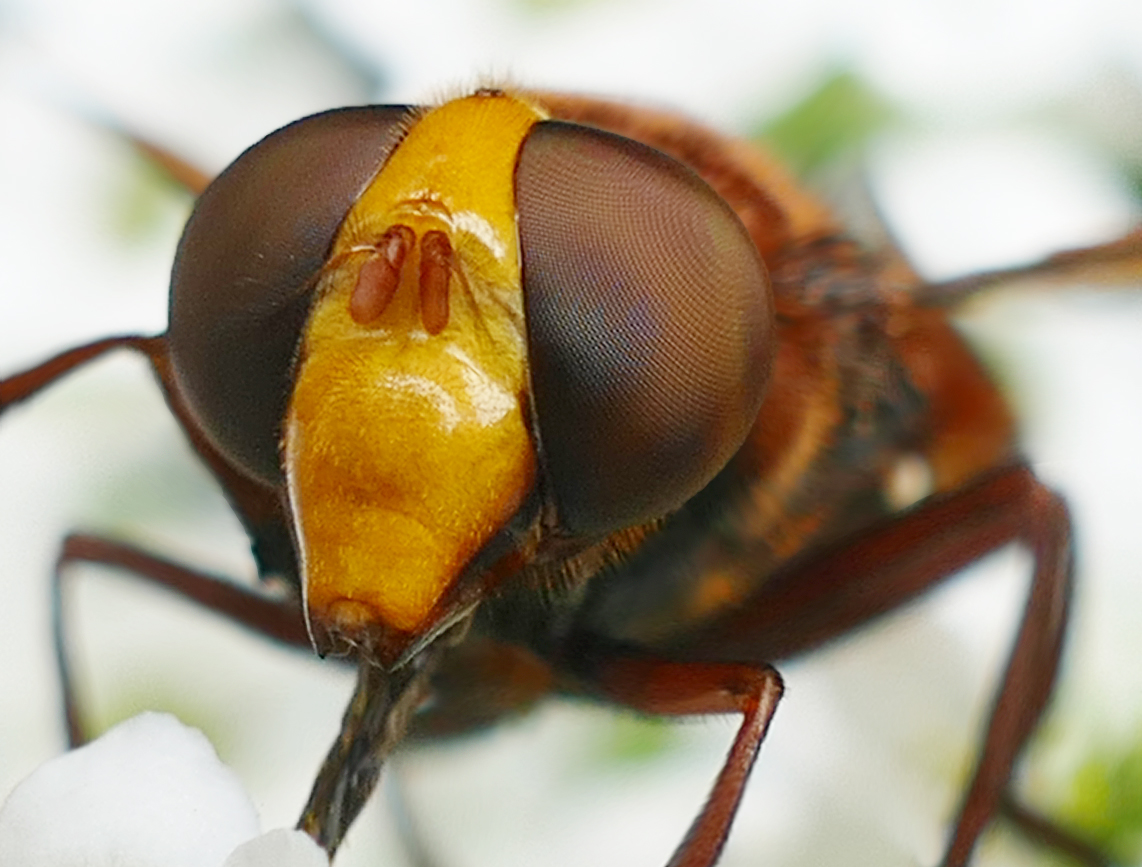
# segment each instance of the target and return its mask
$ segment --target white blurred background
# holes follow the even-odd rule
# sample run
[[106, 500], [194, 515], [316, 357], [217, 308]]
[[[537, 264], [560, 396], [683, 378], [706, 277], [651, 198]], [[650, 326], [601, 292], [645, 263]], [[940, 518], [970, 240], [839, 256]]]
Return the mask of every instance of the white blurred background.
[[[163, 4], [132, 0], [0, 0], [0, 376], [97, 335], [163, 329], [170, 260], [189, 205], [83, 115], [108, 115], [216, 171], [266, 132], [305, 114], [344, 103], [430, 100], [489, 79], [630, 98], [677, 108], [726, 130], [749, 135], [798, 104], [837, 71], [849, 72], [891, 107], [893, 119], [868, 141], [861, 160], [875, 201], [924, 274], [934, 278], [1022, 262], [1056, 249], [1109, 239], [1137, 221], [1142, 141], [1142, 6], [1131, 0], [1002, 0], [751, 2], [724, 0], [437, 0], [433, 2], [248, 0]], [[1004, 552], [914, 608], [814, 656], [783, 666], [789, 685], [723, 860], [724, 865], [908, 865], [935, 864], [1024, 591], [1026, 561]], [[1073, 800], [1078, 769], [1109, 762], [1142, 742], [1142, 533], [1142, 294], [1079, 293], [998, 299], [975, 307], [963, 325], [1012, 392], [1035, 469], [1067, 495], [1077, 522], [1081, 585], [1059, 699], [1021, 774], [1020, 789], [1046, 810]], [[117, 357], [70, 378], [0, 425], [0, 795], [63, 745], [48, 625], [48, 575], [62, 534], [76, 528], [113, 534], [249, 581], [253, 572], [241, 531], [186, 449], [142, 363]], [[441, 865], [663, 864], [704, 797], [735, 729], [727, 718], [655, 729], [596, 708], [560, 704], [491, 735], [405, 757], [400, 773], [414, 822]], [[74, 605], [81, 693], [98, 730], [145, 707], [168, 709], [205, 731], [251, 789], [267, 828], [293, 824], [352, 689], [348, 672], [270, 647], [119, 575], [92, 571], [78, 582]], [[378, 798], [350, 837], [337, 864], [409, 864], [394, 836], [390, 809]], [[986, 838], [979, 864], [1050, 863], [1006, 834]]]

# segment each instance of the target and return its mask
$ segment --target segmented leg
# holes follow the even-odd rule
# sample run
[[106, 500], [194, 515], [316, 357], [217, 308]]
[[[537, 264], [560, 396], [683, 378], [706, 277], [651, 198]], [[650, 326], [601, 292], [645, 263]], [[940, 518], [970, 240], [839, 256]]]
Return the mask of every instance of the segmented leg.
[[933, 496], [908, 511], [824, 553], [813, 554], [782, 569], [739, 609], [718, 619], [694, 639], [676, 649], [679, 657], [700, 660], [775, 660], [804, 652], [904, 603], [992, 551], [1016, 541], [1026, 546], [1034, 557], [1034, 573], [1021, 625], [994, 703], [977, 767], [963, 802], [943, 863], [948, 867], [965, 865], [981, 832], [996, 813], [1018, 755], [1041, 716], [1056, 677], [1073, 585], [1070, 519], [1063, 501], [1038, 481], [1027, 467], [1014, 467], [989, 474], [955, 492]]
[[70, 371], [100, 357], [113, 350], [121, 348], [133, 349], [149, 356], [161, 350], [164, 339], [160, 337], [146, 337], [135, 335], [128, 335], [105, 338], [67, 350], [28, 370], [0, 380], [0, 415], [12, 406], [31, 397]]
[[1142, 230], [1137, 230], [1105, 244], [1060, 252], [1032, 264], [985, 272], [940, 283], [927, 284], [916, 289], [912, 295], [916, 303], [925, 306], [953, 307], [976, 295], [1001, 288], [1009, 289], [1027, 286], [1040, 289], [1046, 286], [1070, 288], [1083, 283], [1094, 284], [1103, 288], [1124, 287], [1137, 287], [1142, 269]]
[[640, 654], [596, 640], [589, 636], [577, 636], [569, 642], [568, 663], [606, 698], [647, 714], [678, 716], [737, 712], [743, 715], [742, 723], [720, 772], [703, 807], [670, 860], [667, 867], [710, 867], [716, 863], [724, 846], [762, 742], [783, 691], [780, 675], [769, 665], [690, 662], [677, 662]]
[[94, 536], [76, 534], [66, 537], [57, 560], [52, 585], [52, 615], [54, 643], [69, 743], [71, 747], [82, 745], [86, 739], [75, 694], [67, 644], [64, 580], [71, 564], [83, 562], [115, 567], [170, 590], [260, 634], [291, 646], [309, 648], [310, 644], [299, 600], [293, 594], [279, 598], [239, 585], [225, 578], [196, 570], [150, 554], [132, 546]]

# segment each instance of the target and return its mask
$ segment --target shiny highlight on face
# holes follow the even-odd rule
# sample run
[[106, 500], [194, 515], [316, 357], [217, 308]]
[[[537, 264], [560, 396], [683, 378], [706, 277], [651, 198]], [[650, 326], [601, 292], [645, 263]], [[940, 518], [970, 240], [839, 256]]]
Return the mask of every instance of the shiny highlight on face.
[[536, 453], [525, 411], [527, 364], [513, 177], [519, 145], [540, 115], [525, 103], [502, 95], [478, 95], [446, 104], [419, 119], [351, 210], [335, 240], [306, 332], [284, 436], [286, 478], [299, 541], [309, 616], [322, 628], [363, 646], [376, 645], [376, 632], [422, 633], [447, 614], [437, 607], [467, 564], [511, 518], [535, 483]]

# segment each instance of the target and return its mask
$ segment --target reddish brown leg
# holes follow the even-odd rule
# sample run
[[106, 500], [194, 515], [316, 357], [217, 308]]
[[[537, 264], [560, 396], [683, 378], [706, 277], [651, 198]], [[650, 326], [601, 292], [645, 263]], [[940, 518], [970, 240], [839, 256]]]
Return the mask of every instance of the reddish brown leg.
[[106, 338], [65, 351], [35, 367], [0, 381], [0, 413], [17, 403], [29, 398], [68, 372], [118, 348], [128, 348], [140, 351], [149, 356], [160, 350], [163, 342], [163, 338], [131, 335]]
[[145, 138], [116, 125], [107, 127], [117, 135], [129, 142], [139, 154], [162, 170], [177, 184], [194, 197], [200, 195], [212, 181], [212, 176], [172, 151]]
[[146, 553], [134, 547], [94, 536], [72, 535], [65, 539], [57, 560], [52, 589], [53, 634], [69, 742], [70, 747], [80, 746], [86, 740], [76, 700], [68, 653], [64, 609], [64, 578], [69, 564], [84, 562], [119, 568], [172, 591], [260, 634], [295, 647], [309, 647], [310, 643], [299, 601], [292, 595], [276, 598], [236, 584], [222, 577], [198, 571]]
[[1104, 244], [1060, 252], [1038, 262], [1018, 267], [985, 272], [941, 283], [933, 283], [916, 287], [912, 294], [913, 302], [925, 306], [952, 307], [977, 294], [1001, 288], [1010, 289], [1025, 285], [1040, 289], [1046, 286], [1068, 288], [1078, 284], [1097, 284], [1100, 288], [1127, 287], [1136, 288], [1142, 263], [1142, 229], [1136, 229], [1122, 237]]
[[1016, 758], [1043, 711], [1055, 680], [1072, 590], [1071, 530], [1066, 505], [1022, 466], [992, 473], [957, 491], [929, 498], [918, 506], [828, 552], [788, 565], [740, 608], [712, 624], [697, 640], [678, 650], [687, 659], [778, 659], [808, 650], [898, 606], [990, 552], [1014, 541], [1029, 547], [1035, 564], [1028, 600], [1018, 634], [995, 701], [977, 768], [964, 800], [943, 864], [953, 867], [965, 865], [982, 830], [995, 815]]
[[[63, 577], [68, 564], [83, 561], [122, 568], [154, 583], [164, 586], [263, 635], [298, 647], [310, 646], [299, 601], [294, 596], [278, 599], [146, 553], [138, 549], [98, 537], [75, 535], [66, 538], [58, 558], [53, 586], [53, 616], [56, 650], [69, 742], [73, 747], [84, 742], [68, 660], [63, 615]], [[0, 415], [8, 408], [31, 397], [71, 371], [114, 350], [124, 348], [144, 354], [159, 378], [171, 407], [183, 425], [192, 446], [214, 472], [254, 542], [262, 574], [275, 573], [292, 578], [292, 556], [288, 542], [281, 542], [285, 520], [277, 492], [260, 486], [230, 467], [193, 423], [173, 382], [164, 338], [129, 335], [102, 339], [65, 351], [28, 370], [0, 381]]]
[[770, 665], [674, 662], [648, 656], [632, 655], [622, 649], [599, 645], [583, 635], [574, 642], [575, 666], [609, 699], [645, 713], [659, 715], [688, 715], [741, 712], [744, 718], [724, 764], [703, 807], [671, 859], [667, 867], [710, 867], [715, 864], [724, 846], [752, 768], [783, 690], [781, 677]]
[[[99, 358], [111, 351], [122, 348], [133, 350], [145, 356], [158, 378], [169, 405], [179, 421], [192, 446], [217, 477], [240, 518], [253, 537], [258, 538], [268, 524], [279, 524], [285, 520], [281, 510], [280, 496], [272, 489], [255, 482], [231, 466], [208, 440], [193, 418], [175, 384], [164, 335], [149, 337], [131, 335], [106, 338], [64, 351], [37, 366], [0, 381], [0, 415], [10, 407], [31, 397], [74, 369]], [[278, 561], [275, 566], [281, 568], [288, 565]]]

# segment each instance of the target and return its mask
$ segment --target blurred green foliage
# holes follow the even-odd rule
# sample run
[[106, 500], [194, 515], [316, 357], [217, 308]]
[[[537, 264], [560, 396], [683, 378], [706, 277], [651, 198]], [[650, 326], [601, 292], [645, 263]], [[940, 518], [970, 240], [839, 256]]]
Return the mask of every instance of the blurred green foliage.
[[652, 760], [669, 752], [677, 744], [678, 734], [673, 721], [665, 718], [649, 718], [630, 713], [615, 713], [613, 718], [600, 725], [596, 736], [593, 741], [594, 758], [597, 763], [606, 766], [638, 764]]
[[1142, 728], [1132, 740], [1115, 742], [1108, 738], [1100, 743], [1079, 768], [1072, 781], [1067, 799], [1059, 809], [1059, 817], [1064, 825], [1078, 829], [1118, 863], [1137, 864], [1142, 858]]
[[115, 687], [106, 704], [99, 712], [90, 713], [92, 717], [84, 727], [89, 738], [93, 740], [115, 726], [145, 712], [158, 712], [172, 714], [185, 725], [199, 730], [205, 735], [223, 761], [232, 765], [240, 759], [241, 750], [232, 715], [222, 703], [202, 700], [202, 695], [194, 691], [180, 688], [176, 678], [169, 678], [144, 669], [139, 677], [127, 676], [116, 678]]
[[838, 71], [825, 79], [819, 86], [787, 111], [763, 123], [756, 131], [756, 137], [764, 141], [800, 176], [811, 175], [842, 156], [858, 150], [872, 137], [897, 119], [897, 112], [887, 100], [855, 74], [847, 71]]
[[110, 230], [118, 240], [130, 245], [145, 245], [169, 231], [172, 220], [179, 224], [186, 221], [193, 197], [164, 170], [142, 155], [132, 150], [118, 177], [112, 182], [109, 197], [108, 218]]

